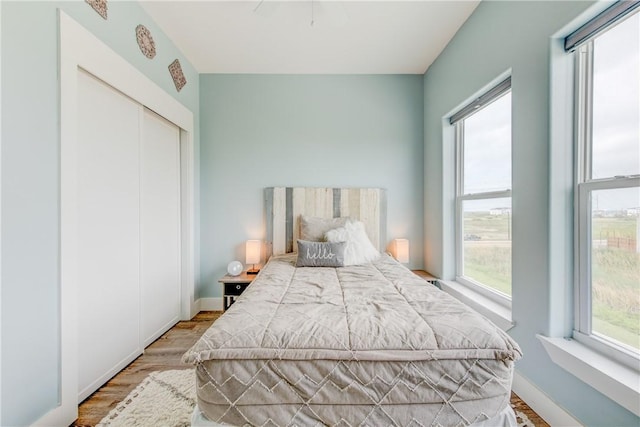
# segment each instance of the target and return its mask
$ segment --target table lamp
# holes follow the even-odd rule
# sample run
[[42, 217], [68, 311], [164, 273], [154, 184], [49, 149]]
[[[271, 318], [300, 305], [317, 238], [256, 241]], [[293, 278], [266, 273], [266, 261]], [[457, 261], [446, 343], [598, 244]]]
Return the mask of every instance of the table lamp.
[[394, 251], [394, 256], [399, 263], [405, 264], [409, 262], [409, 241], [406, 239], [394, 239], [393, 243]]
[[254, 266], [247, 271], [247, 274], [257, 274], [260, 270], [255, 267], [255, 264], [259, 264], [261, 257], [261, 240], [246, 240], [246, 264], [251, 264]]

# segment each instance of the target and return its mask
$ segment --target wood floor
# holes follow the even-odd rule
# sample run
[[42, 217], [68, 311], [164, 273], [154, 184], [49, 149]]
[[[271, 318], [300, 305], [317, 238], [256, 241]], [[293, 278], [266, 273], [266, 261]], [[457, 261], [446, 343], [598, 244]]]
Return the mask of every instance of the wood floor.
[[[191, 347], [202, 334], [222, 313], [218, 312], [200, 312], [193, 320], [180, 322], [156, 341], [149, 346], [142, 355], [84, 401], [79, 407], [79, 417], [71, 426], [95, 426], [147, 376], [152, 371], [176, 369], [184, 369], [192, 366], [183, 364], [181, 360], [182, 355]], [[511, 403], [517, 409], [526, 414], [536, 427], [549, 427], [549, 425], [532, 410], [516, 395], [512, 393]]]
[[181, 321], [157, 340], [144, 350], [144, 354], [138, 358], [85, 400], [79, 407], [79, 417], [71, 426], [95, 426], [149, 374], [153, 371], [189, 368], [193, 365], [182, 364], [181, 360], [182, 356], [223, 312], [201, 312], [189, 321]]

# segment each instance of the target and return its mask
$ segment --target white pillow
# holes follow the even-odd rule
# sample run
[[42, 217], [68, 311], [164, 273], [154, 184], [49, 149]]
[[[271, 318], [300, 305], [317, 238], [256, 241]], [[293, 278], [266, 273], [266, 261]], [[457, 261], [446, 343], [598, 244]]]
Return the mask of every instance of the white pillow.
[[363, 264], [370, 262], [378, 258], [380, 254], [372, 244], [369, 239], [366, 233], [364, 223], [357, 221], [348, 221], [344, 226], [326, 232], [325, 235], [326, 242], [346, 242], [346, 246], [344, 252], [344, 266]]

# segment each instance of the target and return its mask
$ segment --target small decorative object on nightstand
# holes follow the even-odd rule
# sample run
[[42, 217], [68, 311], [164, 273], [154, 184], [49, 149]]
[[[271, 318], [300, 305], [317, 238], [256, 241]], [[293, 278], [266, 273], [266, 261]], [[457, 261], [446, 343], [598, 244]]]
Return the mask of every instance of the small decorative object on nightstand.
[[228, 274], [232, 276], [237, 276], [241, 274], [243, 270], [243, 266], [241, 262], [237, 261], [233, 261], [228, 264], [227, 269]]
[[218, 280], [223, 286], [223, 306], [225, 311], [233, 304], [238, 296], [249, 286], [256, 276], [247, 274], [247, 272], [243, 272], [241, 275], [234, 276], [228, 274]]

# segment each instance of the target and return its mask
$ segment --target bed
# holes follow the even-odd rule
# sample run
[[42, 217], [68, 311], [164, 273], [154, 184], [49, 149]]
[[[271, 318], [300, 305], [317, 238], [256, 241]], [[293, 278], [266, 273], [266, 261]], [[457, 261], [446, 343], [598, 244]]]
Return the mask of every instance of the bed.
[[[351, 425], [516, 426], [515, 418], [509, 404], [514, 362], [521, 357], [520, 349], [512, 339], [489, 321], [445, 293], [415, 275], [388, 255], [382, 254], [369, 262], [341, 267], [296, 267], [299, 255], [290, 253], [301, 232], [296, 218], [309, 212], [318, 216], [320, 196], [312, 203], [293, 201], [297, 192], [285, 190], [278, 196], [277, 189], [266, 190], [267, 233], [272, 255], [257, 277], [231, 308], [225, 312], [185, 355], [183, 360], [196, 365], [198, 405], [192, 419], [193, 425]], [[359, 201], [341, 202], [343, 195], [325, 189], [324, 217], [346, 217], [364, 219], [363, 226], [379, 247], [384, 243], [384, 230], [380, 225], [385, 212], [383, 191], [359, 191]], [[302, 213], [288, 213], [296, 205]], [[326, 205], [342, 204], [340, 211]]]

